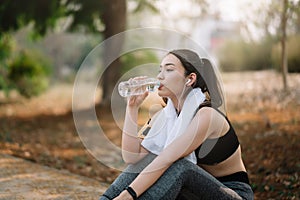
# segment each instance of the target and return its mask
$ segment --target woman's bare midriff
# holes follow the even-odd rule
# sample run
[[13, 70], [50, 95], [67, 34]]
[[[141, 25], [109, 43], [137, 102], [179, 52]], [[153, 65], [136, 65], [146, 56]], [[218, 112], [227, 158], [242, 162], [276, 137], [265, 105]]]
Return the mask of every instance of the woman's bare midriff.
[[240, 146], [239, 146], [235, 153], [225, 160], [215, 165], [208, 165], [200, 164], [198, 165], [211, 174], [216, 177], [219, 177], [228, 175], [232, 174], [236, 172], [242, 171], [246, 171], [246, 170], [241, 157], [241, 150]]

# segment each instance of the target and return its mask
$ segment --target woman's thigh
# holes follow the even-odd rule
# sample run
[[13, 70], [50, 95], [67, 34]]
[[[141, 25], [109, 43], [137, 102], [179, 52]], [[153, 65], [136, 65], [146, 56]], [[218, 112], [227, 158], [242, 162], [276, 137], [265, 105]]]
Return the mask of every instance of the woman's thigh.
[[176, 197], [172, 196], [172, 199], [187, 199], [191, 200], [196, 199], [242, 199], [237, 193], [219, 181], [214, 177], [204, 170], [198, 166], [190, 162], [185, 159], [182, 159], [175, 162], [166, 172], [161, 178], [161, 182], [156, 183], [160, 185], [166, 182], [168, 183], [170, 188], [169, 191], [176, 191]]
[[139, 199], [144, 200], [158, 199], [165, 200], [183, 200], [212, 199], [241, 199], [238, 194], [229, 188], [224, 185], [211, 175], [204, 170], [198, 166], [185, 159], [180, 159], [171, 165], [161, 177], [159, 178], [157, 182], [144, 193], [143, 193]]

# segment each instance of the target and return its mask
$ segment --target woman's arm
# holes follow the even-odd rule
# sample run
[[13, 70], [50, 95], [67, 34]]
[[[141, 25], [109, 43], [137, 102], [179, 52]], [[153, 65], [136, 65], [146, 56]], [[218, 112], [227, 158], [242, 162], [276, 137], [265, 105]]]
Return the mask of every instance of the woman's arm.
[[[211, 126], [211, 123], [214, 119], [211, 109], [204, 108], [199, 111], [191, 122], [187, 129], [182, 135], [177, 138], [154, 159], [141, 173], [130, 185], [134, 189], [138, 196], [139, 196], [158, 180], [161, 175], [177, 160], [188, 155], [194, 151], [208, 136], [216, 130], [216, 126]], [[129, 195], [127, 191], [123, 191], [117, 199], [125, 199]]]
[[147, 150], [145, 149], [141, 146], [141, 142], [142, 140], [137, 136], [138, 128], [137, 122], [138, 118], [138, 107], [134, 106], [127, 106], [124, 124], [122, 136], [122, 152], [123, 160], [127, 163], [134, 163], [138, 161], [147, 154]]
[[[149, 153], [146, 149], [141, 146], [141, 144], [142, 140], [138, 137], [138, 126], [137, 122], [138, 118], [138, 111], [142, 103], [148, 95], [150, 93], [146, 92], [145, 93], [141, 95], [133, 96], [128, 97], [125, 117], [122, 135], [122, 155], [124, 162], [128, 163], [129, 164], [138, 162], [141, 159]], [[144, 78], [142, 77], [137, 77], [137, 79], [140, 78]]]

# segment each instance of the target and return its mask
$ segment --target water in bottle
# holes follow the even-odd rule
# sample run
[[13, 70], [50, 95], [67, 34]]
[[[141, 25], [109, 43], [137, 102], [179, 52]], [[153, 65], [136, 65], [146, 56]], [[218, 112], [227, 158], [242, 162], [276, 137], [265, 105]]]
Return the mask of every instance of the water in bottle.
[[144, 93], [147, 91], [152, 92], [159, 88], [160, 82], [155, 78], [147, 78], [145, 79], [135, 79], [127, 81], [122, 82], [118, 85], [118, 89], [119, 93], [122, 97], [126, 97], [135, 95], [139, 95]]

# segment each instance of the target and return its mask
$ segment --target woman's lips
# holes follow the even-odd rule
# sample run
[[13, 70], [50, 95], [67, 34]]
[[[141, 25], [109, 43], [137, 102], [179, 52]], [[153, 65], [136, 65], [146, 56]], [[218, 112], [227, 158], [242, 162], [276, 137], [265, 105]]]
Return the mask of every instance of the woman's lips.
[[161, 90], [164, 85], [162, 84], [161, 83], [158, 89], [159, 90]]

